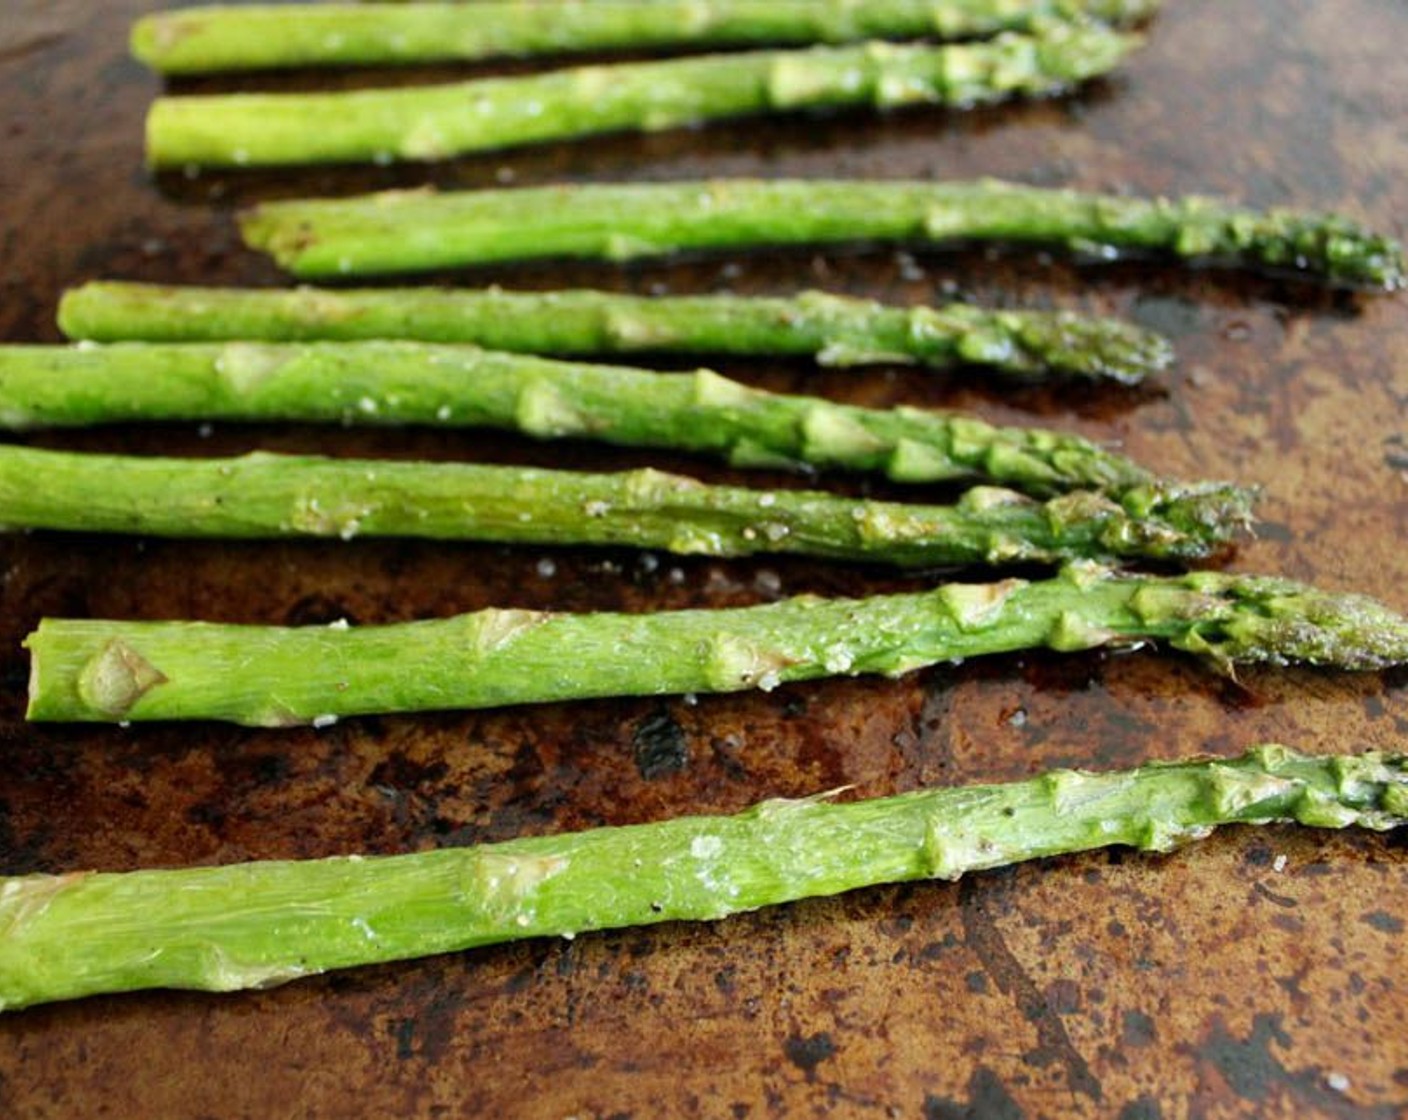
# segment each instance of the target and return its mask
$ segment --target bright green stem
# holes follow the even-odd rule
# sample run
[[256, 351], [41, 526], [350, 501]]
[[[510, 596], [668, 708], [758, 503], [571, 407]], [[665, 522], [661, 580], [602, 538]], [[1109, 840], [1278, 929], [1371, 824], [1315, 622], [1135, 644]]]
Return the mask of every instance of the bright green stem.
[[395, 273], [536, 258], [575, 257], [623, 261], [697, 250], [745, 250], [774, 245], [818, 245], [861, 242], [932, 244], [995, 241], [1060, 246], [1102, 260], [1133, 252], [1305, 274], [1335, 285], [1396, 289], [1404, 283], [1402, 247], [1339, 216], [1276, 210], [1255, 212], [1197, 196], [1176, 200], [1136, 198], [1032, 187], [992, 180], [952, 182], [837, 180], [716, 180], [691, 182], [590, 184], [456, 192], [401, 191], [335, 200], [319, 199], [267, 203], [243, 215], [245, 240], [302, 278]]
[[1008, 35], [989, 42], [943, 46], [872, 43], [856, 46], [738, 53], [581, 67], [523, 76], [482, 79], [443, 85], [326, 93], [229, 94], [157, 98], [147, 118], [147, 159], [154, 168], [442, 160], [458, 155], [629, 130], [655, 131], [724, 118], [825, 107], [872, 106], [883, 109], [922, 104], [966, 106], [1025, 96], [1054, 95], [1114, 68], [1139, 40], [1104, 28], [1060, 24], [1038, 38]]
[[47, 451], [0, 445], [0, 524], [6, 527], [227, 538], [392, 536], [561, 545], [620, 545], [714, 556], [789, 553], [917, 567], [1139, 557], [1185, 560], [1205, 558], [1249, 518], [1245, 494], [1228, 486], [1181, 490], [1168, 499], [1157, 485], [1130, 493], [1124, 505], [1088, 492], [1075, 492], [1042, 504], [1007, 490], [971, 489], [956, 506], [928, 506], [848, 499], [820, 492], [764, 491], [715, 486], [649, 469], [620, 474], [593, 474], [514, 467], [296, 457], [257, 453], [234, 459], [162, 459]]
[[1077, 436], [1049, 430], [994, 427], [972, 418], [910, 408], [874, 409], [753, 389], [703, 369], [692, 374], [662, 374], [629, 368], [576, 363], [455, 346], [405, 342], [327, 343], [128, 344], [64, 347], [0, 344], [0, 426], [17, 429], [150, 420], [285, 421], [507, 428], [545, 439], [572, 437], [630, 446], [678, 449], [720, 455], [737, 467], [826, 468], [881, 472], [898, 483], [985, 479], [1042, 496], [1074, 488], [1122, 494], [1155, 481], [1145, 468]]
[[692, 817], [398, 856], [267, 862], [170, 870], [29, 876], [0, 880], [0, 1010], [103, 993], [162, 987], [219, 991], [266, 987], [328, 970], [419, 957], [514, 940], [684, 920], [713, 920], [767, 906], [885, 883], [957, 877], [1017, 862], [1120, 845], [1160, 853], [1205, 837], [1220, 825], [1292, 822], [1315, 828], [1393, 829], [1408, 821], [1408, 759], [1392, 754], [1305, 756], [1280, 746], [1261, 746], [1236, 759], [1151, 763], [1131, 770], [1102, 773], [1062, 770], [1007, 784], [920, 790], [888, 797], [844, 802], [827, 797], [765, 801], [738, 815]]
[[103, 341], [282, 341], [403, 339], [445, 343], [474, 343], [494, 350], [579, 356], [660, 353], [812, 356], [828, 367], [877, 363], [979, 366], [1024, 379], [1049, 373], [1134, 384], [1172, 364], [1173, 350], [1165, 338], [1125, 322], [1061, 312], [989, 310], [958, 303], [937, 307], [901, 308], [814, 291], [791, 298], [762, 298], [727, 295], [647, 297], [578, 290], [543, 292], [422, 288], [338, 290], [302, 288], [287, 290], [183, 287], [100, 280], [66, 292], [59, 307], [59, 324], [70, 338]]
[[1408, 621], [1368, 598], [1327, 594], [1284, 580], [1205, 573], [1173, 578], [1123, 576], [1082, 564], [1048, 581], [946, 586], [927, 592], [838, 601], [804, 597], [758, 607], [635, 614], [569, 614], [493, 609], [446, 619], [381, 626], [281, 628], [181, 622], [130, 622], [45, 619], [25, 643], [33, 655], [28, 716], [32, 719], [87, 721], [217, 719], [255, 726], [293, 726], [359, 714], [483, 707], [601, 697], [739, 691], [828, 676], [904, 673], [939, 662], [1032, 648], [1074, 651], [1155, 641], [1202, 655], [1224, 669], [1243, 662], [1302, 662], [1349, 669], [1375, 669], [1408, 661]]
[[1055, 19], [1091, 19], [1124, 26], [1140, 22], [1157, 11], [1157, 0], [961, 0], [673, 0], [549, 0], [527, 5], [518, 0], [481, 0], [477, 3], [342, 3], [199, 7], [147, 15], [132, 28], [132, 51], [142, 62], [165, 74], [323, 66], [389, 65], [618, 50], [726, 48], [849, 42], [871, 38], [966, 38], [1008, 31], [1044, 31]]

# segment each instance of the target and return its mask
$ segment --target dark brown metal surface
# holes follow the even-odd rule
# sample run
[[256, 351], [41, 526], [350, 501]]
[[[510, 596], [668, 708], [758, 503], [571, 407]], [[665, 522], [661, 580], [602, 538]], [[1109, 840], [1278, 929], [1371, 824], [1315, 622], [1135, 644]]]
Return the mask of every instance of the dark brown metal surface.
[[[1402, 838], [1276, 830], [1228, 832], [1170, 857], [1094, 854], [934, 885], [874, 890], [703, 926], [673, 926], [537, 942], [338, 975], [233, 997], [155, 993], [37, 1009], [0, 1019], [0, 1113], [9, 1116], [797, 1116], [1058, 1117], [1386, 1116], [1408, 1112], [1408, 863]], [[484, 607], [635, 609], [758, 602], [801, 591], [856, 593], [908, 585], [884, 573], [793, 561], [679, 561], [620, 553], [393, 543], [214, 545], [39, 535], [0, 541], [0, 871], [104, 869], [413, 849], [713, 810], [848, 785], [869, 796], [928, 784], [1016, 778], [1055, 765], [1120, 765], [1277, 739], [1309, 750], [1408, 746], [1408, 677], [1255, 671], [1232, 683], [1172, 655], [1006, 657], [889, 680], [831, 682], [739, 697], [629, 701], [346, 722], [326, 731], [259, 732], [207, 725], [122, 730], [25, 726], [23, 634], [43, 615], [371, 623]], [[431, 181], [446, 185], [716, 174], [993, 175], [1141, 192], [1214, 192], [1256, 203], [1341, 208], [1402, 237], [1408, 205], [1408, 8], [1394, 0], [1175, 0], [1122, 76], [1071, 101], [963, 115], [928, 112], [753, 123], [484, 158], [427, 170], [376, 169], [149, 181], [141, 165], [141, 117], [159, 84], [124, 57], [125, 27], [151, 0], [7, 0], [0, 22], [0, 338], [53, 341], [53, 305], [63, 286], [100, 275], [194, 282], [280, 283], [273, 266], [239, 248], [230, 211], [257, 198]], [[1402, 531], [1408, 517], [1408, 300], [1330, 296], [1300, 285], [1151, 266], [1084, 267], [1031, 254], [801, 254], [627, 268], [544, 266], [469, 276], [524, 287], [591, 284], [636, 290], [782, 292], [805, 284], [911, 302], [953, 294], [1125, 314], [1175, 335], [1182, 362], [1157, 391], [985, 392], [964, 376], [816, 374], [803, 366], [728, 365], [754, 383], [857, 400], [957, 405], [1003, 421], [1065, 423], [1172, 472], [1265, 484], [1264, 527], [1233, 564], [1372, 593], [1408, 610]], [[613, 467], [662, 461], [716, 479], [729, 472], [690, 461], [498, 437], [185, 425], [35, 437], [48, 445], [194, 453], [270, 448]]]

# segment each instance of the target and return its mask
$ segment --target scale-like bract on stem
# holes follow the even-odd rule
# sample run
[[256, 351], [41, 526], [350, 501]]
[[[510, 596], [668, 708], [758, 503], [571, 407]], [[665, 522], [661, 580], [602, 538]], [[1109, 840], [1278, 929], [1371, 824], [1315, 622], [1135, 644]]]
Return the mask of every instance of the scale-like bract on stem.
[[402, 191], [339, 199], [288, 200], [263, 204], [244, 214], [241, 227], [249, 246], [271, 253], [282, 266], [304, 278], [398, 273], [541, 258], [570, 257], [622, 262], [690, 251], [867, 242], [911, 245], [992, 242], [1062, 247], [1101, 260], [1127, 253], [1167, 255], [1185, 260], [1301, 274], [1337, 286], [1396, 289], [1404, 283], [1405, 267], [1401, 245], [1338, 215], [1278, 209], [1257, 212], [1196, 195], [1176, 200], [1117, 196], [985, 180], [946, 182], [921, 181], [744, 179], [646, 183], [602, 183], [454, 192]]
[[1133, 384], [1170, 366], [1174, 351], [1165, 337], [1123, 321], [1073, 313], [981, 308], [965, 303], [905, 308], [815, 291], [784, 299], [732, 295], [642, 296], [584, 289], [541, 292], [434, 288], [254, 289], [177, 286], [97, 280], [65, 292], [59, 308], [59, 325], [70, 338], [106, 342], [314, 341], [395, 339], [472, 344], [503, 351], [583, 356], [674, 353], [813, 357], [828, 368], [880, 364], [921, 364], [932, 368], [979, 367], [1022, 382], [1049, 374]]
[[1249, 520], [1248, 494], [1228, 485], [1176, 486], [1168, 498], [1157, 484], [1129, 493], [1123, 503], [1088, 492], [1074, 492], [1042, 504], [1008, 490], [974, 488], [952, 507], [848, 499], [827, 493], [719, 487], [649, 469], [611, 475], [470, 464], [341, 459], [256, 453], [235, 459], [174, 459], [85, 454], [0, 446], [0, 527], [225, 538], [393, 536], [557, 545], [618, 545], [726, 557], [766, 553], [789, 553], [912, 567], [1055, 562], [1072, 559], [1152, 558], [1183, 561], [1206, 558]]
[[849, 803], [829, 798], [767, 801], [735, 816], [701, 816], [397, 856], [268, 862], [171, 870], [26, 876], [0, 880], [0, 1010], [103, 993], [158, 988], [224, 991], [269, 986], [329, 970], [430, 955], [512, 940], [683, 920], [713, 920], [758, 908], [890, 882], [942, 879], [1025, 860], [1120, 845], [1161, 852], [1206, 836], [1219, 825], [1294, 822], [1310, 827], [1392, 829], [1408, 820], [1408, 762], [1398, 754], [1304, 756], [1281, 746], [1262, 746], [1237, 759], [1156, 763], [1106, 774], [1064, 770], [1009, 784], [929, 789]]
[[738, 53], [578, 67], [530, 75], [480, 79], [443, 85], [321, 93], [240, 93], [157, 98], [147, 115], [147, 161], [155, 168], [440, 160], [466, 154], [630, 130], [653, 131], [741, 116], [827, 107], [871, 106], [882, 109], [934, 104], [963, 107], [1025, 96], [1052, 96], [1113, 69], [1140, 40], [1108, 29], [1060, 24], [1038, 37], [1006, 35], [995, 40], [954, 45], [867, 43], [863, 45]]
[[45, 619], [25, 642], [32, 655], [28, 716], [34, 720], [109, 721], [215, 719], [256, 726], [291, 726], [362, 714], [481, 707], [605, 697], [741, 691], [830, 676], [904, 673], [941, 662], [1039, 647], [1068, 652], [1157, 641], [1202, 656], [1224, 670], [1245, 662], [1304, 663], [1347, 669], [1379, 669], [1408, 661], [1408, 620], [1363, 596], [1330, 594], [1280, 579], [1205, 572], [1172, 578], [1119, 575], [1093, 565], [1074, 565], [1052, 580], [946, 585], [930, 591], [852, 599], [802, 597], [757, 607], [623, 614], [490, 609], [445, 619], [377, 626], [287, 628], [200, 623]]
[[852, 42], [865, 39], [969, 38], [1007, 31], [1041, 32], [1057, 20], [1095, 20], [1118, 26], [1138, 23], [1157, 11], [1157, 0], [911, 0], [592, 0], [537, 0], [480, 0], [476, 3], [335, 3], [198, 7], [150, 14], [136, 21], [132, 35], [133, 55], [161, 73], [177, 75], [227, 71], [324, 66], [390, 65], [619, 50], [731, 48]]

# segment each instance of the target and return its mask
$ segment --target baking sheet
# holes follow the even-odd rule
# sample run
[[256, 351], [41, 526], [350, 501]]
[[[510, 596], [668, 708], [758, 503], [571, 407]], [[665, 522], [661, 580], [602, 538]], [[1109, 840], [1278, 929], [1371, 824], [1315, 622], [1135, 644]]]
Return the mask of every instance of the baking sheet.
[[[0, 1019], [0, 1109], [5, 1115], [984, 1116], [1396, 1116], [1408, 1107], [1408, 996], [1402, 970], [1408, 875], [1402, 838], [1276, 830], [1232, 831], [1169, 857], [1093, 853], [940, 884], [882, 888], [729, 920], [542, 941], [363, 970], [230, 997], [154, 992], [36, 1009]], [[331, 729], [265, 732], [211, 725], [122, 728], [27, 727], [20, 718], [27, 665], [18, 642], [42, 615], [375, 623], [497, 606], [633, 610], [754, 603], [804, 591], [853, 594], [924, 585], [924, 578], [796, 560], [706, 561], [605, 552], [415, 543], [179, 543], [41, 534], [0, 539], [0, 723], [6, 778], [0, 790], [0, 865], [7, 873], [402, 851], [708, 811], [847, 785], [873, 796], [933, 783], [1012, 779], [1058, 765], [1112, 766], [1278, 740], [1313, 751], [1404, 746], [1408, 676], [1256, 670], [1230, 682], [1174, 655], [1034, 655], [993, 659], [886, 680], [822, 682], [759, 695], [635, 700], [344, 722]], [[1408, 9], [1386, 0], [1175, 0], [1122, 74], [1067, 101], [981, 111], [804, 117], [544, 148], [435, 166], [148, 178], [141, 165], [141, 117], [159, 83], [123, 56], [127, 23], [156, 3], [120, 0], [98, 5], [11, 0], [0, 23], [0, 338], [54, 341], [53, 306], [63, 286], [96, 277], [239, 284], [281, 284], [273, 266], [238, 247], [231, 209], [264, 198], [432, 182], [446, 187], [712, 175], [1008, 176], [1026, 181], [1145, 192], [1213, 192], [1259, 204], [1343, 209], [1401, 237], [1408, 205], [1408, 91], [1401, 52]], [[886, 253], [784, 253], [632, 266], [543, 265], [460, 274], [454, 280], [539, 288], [580, 284], [627, 290], [786, 292], [806, 285], [905, 302], [959, 297], [1124, 314], [1174, 335], [1182, 361], [1154, 390], [989, 390], [970, 374], [815, 372], [803, 363], [716, 363], [751, 383], [879, 405], [901, 402], [963, 408], [1003, 422], [1064, 424], [1171, 472], [1264, 484], [1263, 525], [1231, 565], [1371, 593], [1408, 610], [1403, 549], [1408, 322], [1404, 299], [1330, 295], [1296, 283], [1137, 264], [1095, 267], [1032, 253]], [[186, 455], [268, 449], [616, 468], [652, 463], [719, 480], [764, 481], [691, 459], [493, 435], [187, 425], [34, 435], [37, 445]], [[468, 71], [445, 68], [378, 77], [414, 82]], [[189, 81], [181, 90], [256, 84]]]

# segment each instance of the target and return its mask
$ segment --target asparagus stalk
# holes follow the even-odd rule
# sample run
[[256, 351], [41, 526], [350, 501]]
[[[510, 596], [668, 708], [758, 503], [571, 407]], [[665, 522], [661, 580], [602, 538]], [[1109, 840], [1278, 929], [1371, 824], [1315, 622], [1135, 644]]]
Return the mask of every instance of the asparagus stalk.
[[927, 789], [842, 803], [829, 796], [763, 802], [738, 815], [692, 817], [395, 856], [261, 862], [171, 870], [24, 876], [0, 880], [0, 1010], [104, 993], [163, 988], [223, 991], [267, 987], [329, 970], [461, 950], [513, 940], [685, 920], [714, 920], [764, 907], [891, 882], [958, 879], [963, 874], [1028, 860], [1121, 845], [1159, 853], [1205, 837], [1220, 825], [1292, 822], [1316, 828], [1392, 830], [1408, 821], [1408, 758], [1394, 754], [1308, 756], [1271, 744], [1234, 759], [1157, 763], [1100, 774], [1066, 769], [1006, 784]]
[[1140, 22], [1157, 11], [1157, 0], [1027, 0], [1019, 5], [999, 0], [695, 0], [591, 0], [552, 0], [527, 6], [517, 0], [483, 0], [478, 4], [434, 3], [303, 4], [232, 7], [215, 5], [147, 15], [134, 24], [131, 43], [134, 56], [154, 69], [168, 75], [293, 67], [387, 65], [616, 50], [724, 48], [817, 43], [842, 43], [871, 38], [967, 38], [1009, 31], [1042, 32], [1053, 19], [1093, 19], [1124, 26]]
[[749, 52], [576, 68], [537, 74], [405, 88], [325, 93], [206, 95], [156, 99], [147, 118], [147, 157], [152, 167], [236, 166], [444, 159], [463, 154], [627, 130], [653, 131], [750, 114], [865, 105], [882, 109], [921, 104], [968, 106], [1026, 96], [1054, 95], [1114, 68], [1138, 42], [1134, 37], [1102, 28], [1060, 24], [1039, 38], [1011, 35], [987, 42], [943, 46], [872, 43], [856, 46]]
[[401, 191], [342, 199], [289, 200], [264, 204], [243, 215], [243, 233], [249, 246], [271, 253], [282, 266], [303, 278], [404, 272], [538, 258], [577, 257], [621, 262], [692, 250], [751, 249], [768, 245], [820, 245], [851, 242], [946, 244], [967, 241], [997, 241], [1060, 246], [1104, 260], [1132, 251], [1297, 273], [1335, 285], [1397, 289], [1405, 281], [1402, 247], [1341, 217], [1275, 209], [1264, 212], [1235, 208], [1208, 198], [1142, 199], [1031, 187], [991, 180], [952, 182], [833, 180], [714, 180], [665, 183], [613, 183], [453, 192]]
[[1230, 487], [1181, 488], [1169, 498], [1158, 485], [1131, 492], [1122, 504], [1088, 492], [1071, 493], [1042, 505], [1008, 490], [976, 488], [952, 507], [851, 500], [825, 493], [718, 487], [649, 469], [616, 475], [475, 465], [295, 457], [257, 453], [234, 459], [188, 460], [71, 453], [0, 445], [0, 524], [7, 527], [225, 538], [394, 536], [544, 544], [624, 545], [711, 556], [789, 553], [888, 563], [906, 567], [1140, 557], [1185, 560], [1205, 558], [1249, 518], [1245, 493]]
[[921, 364], [935, 368], [970, 365], [1025, 379], [1048, 373], [1133, 384], [1171, 365], [1174, 353], [1166, 338], [1121, 321], [1060, 312], [989, 310], [958, 303], [936, 307], [901, 308], [819, 292], [806, 292], [794, 298], [754, 298], [729, 295], [646, 297], [582, 290], [535, 292], [422, 288], [253, 290], [99, 281], [65, 292], [59, 307], [59, 324], [70, 338], [100, 341], [279, 341], [405, 339], [445, 343], [472, 343], [496, 350], [584, 355], [683, 353], [814, 356], [822, 365], [848, 367], [872, 363]]
[[485, 707], [600, 697], [738, 691], [836, 675], [901, 674], [940, 662], [1031, 648], [1073, 651], [1157, 641], [1203, 656], [1222, 668], [1249, 662], [1301, 662], [1350, 669], [1378, 669], [1408, 660], [1408, 620], [1361, 596], [1327, 594], [1289, 581], [1206, 572], [1175, 578], [1123, 576], [1082, 564], [1049, 581], [945, 586], [930, 591], [853, 600], [804, 597], [757, 607], [639, 614], [561, 614], [495, 608], [446, 619], [357, 628], [284, 628], [199, 623], [45, 619], [24, 643], [32, 654], [28, 717], [41, 721], [224, 720], [252, 726], [295, 726], [360, 714]]
[[580, 437], [626, 446], [671, 448], [720, 455], [737, 467], [835, 468], [882, 472], [899, 483], [984, 479], [1043, 496], [1075, 488], [1122, 494], [1155, 481], [1145, 468], [1077, 436], [1049, 430], [995, 427], [967, 417], [909, 408], [873, 409], [749, 388], [708, 371], [668, 374], [423, 343], [364, 342], [281, 344], [125, 344], [66, 347], [0, 344], [0, 426], [16, 429], [144, 420], [265, 420], [502, 427], [540, 438]]

